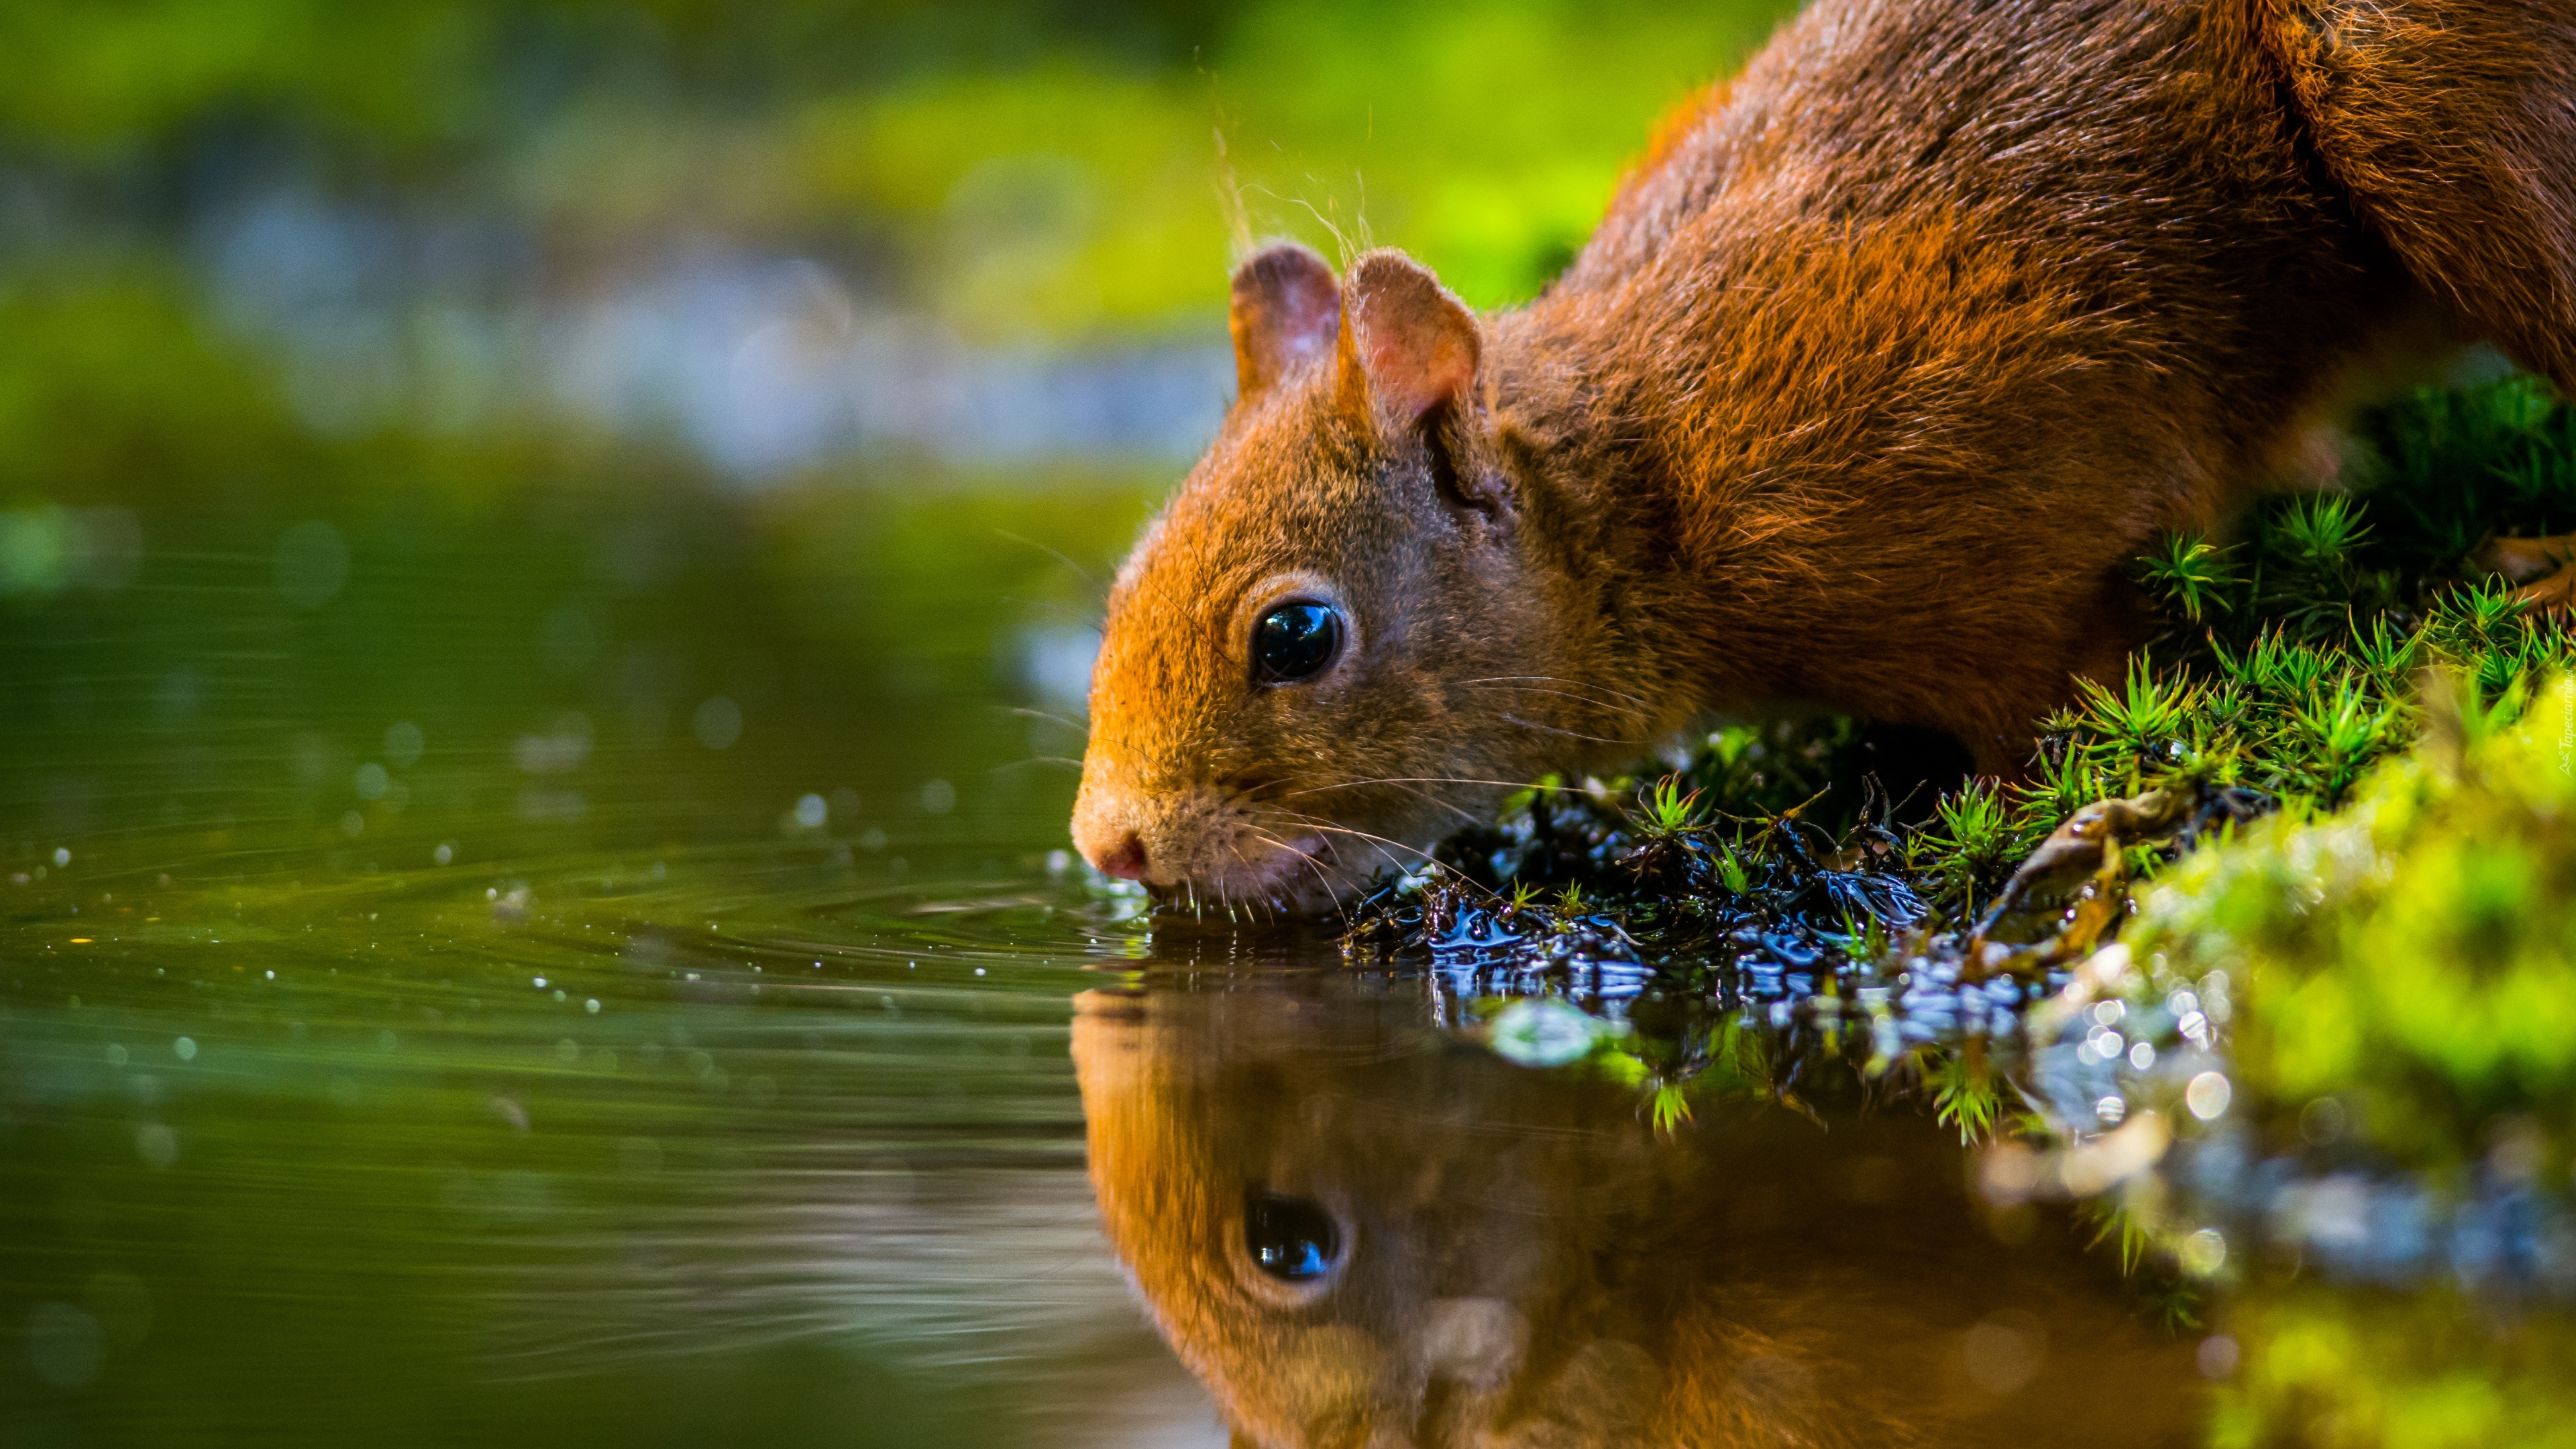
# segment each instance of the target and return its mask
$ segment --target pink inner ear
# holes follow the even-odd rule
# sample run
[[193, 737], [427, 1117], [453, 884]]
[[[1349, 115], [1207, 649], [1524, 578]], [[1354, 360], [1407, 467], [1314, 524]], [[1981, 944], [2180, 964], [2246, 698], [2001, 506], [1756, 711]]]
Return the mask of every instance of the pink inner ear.
[[1365, 361], [1373, 393], [1386, 408], [1410, 422], [1433, 408], [1462, 396], [1473, 382], [1476, 355], [1471, 336], [1463, 338], [1450, 331], [1399, 325], [1384, 337], [1373, 327]]
[[1337, 284], [1328, 271], [1296, 274], [1280, 289], [1276, 304], [1280, 313], [1275, 327], [1278, 354], [1284, 363], [1297, 364], [1325, 355], [1333, 348], [1339, 330], [1340, 300]]
[[1473, 384], [1481, 347], [1474, 316], [1425, 269], [1398, 254], [1384, 251], [1364, 258], [1353, 270], [1350, 289], [1354, 345], [1371, 399], [1396, 420], [1410, 424], [1434, 408], [1466, 395]]
[[1340, 331], [1341, 295], [1331, 268], [1316, 254], [1300, 246], [1286, 244], [1270, 248], [1244, 264], [1234, 277], [1229, 320], [1237, 354], [1239, 395], [1247, 399], [1267, 390], [1289, 373], [1331, 351]]

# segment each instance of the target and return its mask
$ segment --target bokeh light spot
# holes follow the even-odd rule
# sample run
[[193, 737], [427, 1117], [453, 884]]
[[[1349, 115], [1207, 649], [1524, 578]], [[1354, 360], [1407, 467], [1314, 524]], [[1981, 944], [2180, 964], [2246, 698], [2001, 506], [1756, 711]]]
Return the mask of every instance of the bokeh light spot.
[[2195, 1117], [2205, 1121], [2215, 1119], [2226, 1111], [2232, 1099], [2232, 1084], [2226, 1075], [2217, 1071], [2207, 1071], [2193, 1077], [2186, 1090], [2186, 1104]]
[[28, 1315], [25, 1333], [25, 1361], [38, 1377], [60, 1389], [84, 1388], [98, 1376], [103, 1355], [104, 1330], [96, 1316], [70, 1303], [47, 1302], [38, 1304]]

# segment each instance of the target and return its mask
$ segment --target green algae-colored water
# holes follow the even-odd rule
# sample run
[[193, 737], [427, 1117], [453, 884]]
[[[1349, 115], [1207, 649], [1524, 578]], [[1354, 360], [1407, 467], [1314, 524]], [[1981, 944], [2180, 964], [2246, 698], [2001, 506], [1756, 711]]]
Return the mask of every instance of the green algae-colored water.
[[[1328, 935], [1146, 920], [1063, 855], [1087, 604], [1144, 508], [1133, 491], [808, 492], [750, 502], [641, 487], [631, 496], [10, 514], [0, 847], [0, 1444], [550, 1443], [1223, 1444], [1225, 1411], [1255, 1434], [1333, 1444], [1373, 1421], [1431, 1443], [2488, 1444], [2562, 1439], [2576, 1242], [2554, 1191], [2489, 1181], [2456, 1210], [2188, 1122], [2166, 1192], [2206, 1198], [2225, 1231], [2188, 1280], [2124, 1270], [2087, 1210], [2035, 1194], [2021, 1158], [1969, 1151], [1914, 1102], [1885, 1107], [1788, 1009], [1749, 1011], [1783, 1094], [1709, 1098], [1659, 1129], [1631, 1081], [1530, 1067], [1490, 1048], [1498, 984], [1465, 972], [1346, 965]], [[1604, 989], [1589, 1005], [1654, 1037], [1671, 1008]], [[1984, 1004], [1920, 1013], [1974, 1031]]]
[[[1048, 548], [1110, 562], [1141, 507], [1132, 496], [891, 498], [856, 492], [753, 505], [666, 496], [621, 507], [521, 500], [272, 513], [12, 516], [70, 558], [6, 600], [7, 737], [0, 801], [0, 1443], [510, 1442], [1125, 1443], [1172, 1425], [1204, 1442], [1215, 1418], [1132, 1308], [1093, 1225], [1066, 1042], [1069, 997], [1139, 945], [1137, 929], [1064, 878], [1062, 810], [1080, 735], [1043, 719], [1083, 620], [1084, 581]], [[100, 531], [124, 558], [79, 555]]]

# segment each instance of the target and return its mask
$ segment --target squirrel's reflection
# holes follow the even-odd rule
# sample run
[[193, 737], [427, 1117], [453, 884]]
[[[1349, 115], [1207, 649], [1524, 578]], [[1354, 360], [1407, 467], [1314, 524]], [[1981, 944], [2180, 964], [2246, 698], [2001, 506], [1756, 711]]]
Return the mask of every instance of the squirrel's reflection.
[[2150, 1445], [2196, 1441], [2201, 1402], [2189, 1344], [2140, 1319], [2106, 1265], [2077, 1251], [2064, 1222], [2042, 1218], [2007, 1247], [1972, 1200], [1956, 1139], [1909, 1109], [1818, 1124], [1778, 1106], [1708, 1104], [1669, 1142], [1639, 1120], [1635, 1094], [1580, 1073], [1528, 1071], [1425, 1024], [1422, 1002], [1309, 981], [1303, 988], [1087, 993], [1073, 1031], [1094, 1179], [1107, 1231], [1166, 1338], [1215, 1395], [1241, 1446], [1942, 1445]]

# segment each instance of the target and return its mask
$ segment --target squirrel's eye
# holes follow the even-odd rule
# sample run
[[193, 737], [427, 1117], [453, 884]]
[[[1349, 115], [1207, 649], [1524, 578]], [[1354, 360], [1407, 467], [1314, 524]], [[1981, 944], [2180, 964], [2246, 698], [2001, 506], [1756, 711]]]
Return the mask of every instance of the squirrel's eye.
[[1329, 606], [1308, 602], [1281, 605], [1263, 616], [1256, 627], [1252, 653], [1256, 678], [1263, 682], [1286, 682], [1310, 676], [1329, 664], [1340, 647], [1343, 629], [1339, 614]]
[[1340, 1256], [1340, 1233], [1333, 1219], [1318, 1203], [1254, 1190], [1246, 1194], [1245, 1212], [1246, 1246], [1258, 1267], [1268, 1276], [1287, 1282], [1305, 1282], [1325, 1275]]

